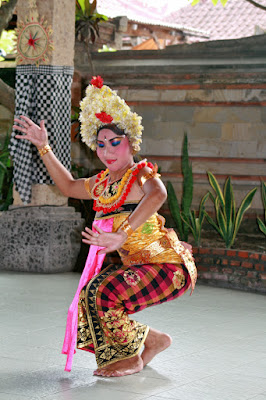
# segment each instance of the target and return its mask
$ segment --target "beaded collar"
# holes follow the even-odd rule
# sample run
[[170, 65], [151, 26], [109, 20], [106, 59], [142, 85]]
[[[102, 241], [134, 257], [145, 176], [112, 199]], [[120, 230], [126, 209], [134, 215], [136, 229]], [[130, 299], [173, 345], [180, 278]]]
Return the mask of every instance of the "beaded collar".
[[[138, 171], [148, 165], [149, 167], [153, 168], [153, 165], [144, 160], [129, 168], [121, 179], [117, 181], [110, 184], [109, 181], [109, 170], [101, 171], [97, 176], [95, 184], [91, 190], [91, 194], [94, 201], [93, 209], [98, 212], [101, 211], [106, 214], [111, 212], [122, 206], [124, 204], [133, 184], [137, 178]], [[111, 194], [110, 191], [110, 186], [111, 188]]]

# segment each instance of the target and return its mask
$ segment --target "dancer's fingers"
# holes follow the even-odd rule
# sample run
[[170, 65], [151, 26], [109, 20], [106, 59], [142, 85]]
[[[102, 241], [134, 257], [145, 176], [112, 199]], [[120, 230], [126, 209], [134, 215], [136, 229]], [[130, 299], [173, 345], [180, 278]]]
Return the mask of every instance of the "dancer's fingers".
[[97, 232], [92, 231], [90, 228], [86, 227], [85, 229], [87, 233], [88, 232], [92, 237], [97, 238], [99, 237], [99, 233]]
[[20, 123], [20, 129], [22, 125], [23, 128], [28, 128], [29, 126], [26, 122], [19, 119], [14, 119], [14, 121], [18, 123], [19, 125]]
[[34, 124], [32, 120], [29, 118], [25, 116], [22, 115], [19, 117], [23, 119], [29, 124], [27, 125], [31, 125], [30, 126]]
[[22, 127], [15, 125], [13, 125], [13, 127], [14, 129], [24, 133], [27, 134], [27, 130], [26, 127]]
[[29, 141], [31, 140], [26, 136], [24, 135], [16, 135], [15, 138], [18, 139], [25, 139]]
[[89, 234], [93, 236], [94, 232], [90, 229], [91, 228], [85, 227], [85, 231]]
[[43, 130], [45, 130], [45, 121], [43, 120], [41, 120], [40, 124], [40, 128]]
[[93, 225], [96, 231], [97, 229], [98, 233], [101, 233], [99, 234], [104, 233], [104, 231], [96, 225]]

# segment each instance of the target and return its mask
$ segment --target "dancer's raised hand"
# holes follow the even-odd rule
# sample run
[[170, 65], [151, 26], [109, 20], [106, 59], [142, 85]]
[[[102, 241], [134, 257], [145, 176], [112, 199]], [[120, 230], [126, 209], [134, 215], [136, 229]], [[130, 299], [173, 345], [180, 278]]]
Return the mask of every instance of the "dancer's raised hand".
[[48, 144], [48, 137], [47, 132], [45, 128], [45, 125], [44, 120], [41, 121], [39, 126], [36, 124], [29, 118], [25, 116], [20, 116], [20, 118], [15, 118], [14, 121], [22, 126], [17, 125], [13, 125], [13, 128], [25, 134], [23, 135], [16, 135], [15, 138], [20, 139], [25, 139], [31, 142], [32, 143], [39, 149], [43, 148], [44, 146]]

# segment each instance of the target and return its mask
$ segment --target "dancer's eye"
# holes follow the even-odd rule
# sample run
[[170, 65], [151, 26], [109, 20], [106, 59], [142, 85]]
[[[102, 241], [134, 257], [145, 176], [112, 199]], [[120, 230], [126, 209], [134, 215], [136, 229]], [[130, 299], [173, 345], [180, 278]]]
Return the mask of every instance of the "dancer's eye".
[[112, 146], [114, 147], [118, 146], [121, 142], [121, 140], [113, 140], [111, 143]]
[[97, 142], [97, 146], [100, 148], [103, 148], [104, 147], [104, 143]]

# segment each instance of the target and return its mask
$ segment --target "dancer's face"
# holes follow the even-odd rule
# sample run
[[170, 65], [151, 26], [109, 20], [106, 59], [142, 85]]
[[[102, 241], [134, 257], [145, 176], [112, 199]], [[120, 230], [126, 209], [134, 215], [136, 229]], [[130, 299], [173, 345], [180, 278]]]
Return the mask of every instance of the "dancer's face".
[[118, 171], [123, 169], [133, 162], [133, 158], [132, 149], [129, 142], [127, 135], [118, 135], [109, 129], [102, 129], [99, 133], [97, 139], [97, 154], [99, 158], [109, 170], [113, 172]]

